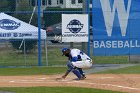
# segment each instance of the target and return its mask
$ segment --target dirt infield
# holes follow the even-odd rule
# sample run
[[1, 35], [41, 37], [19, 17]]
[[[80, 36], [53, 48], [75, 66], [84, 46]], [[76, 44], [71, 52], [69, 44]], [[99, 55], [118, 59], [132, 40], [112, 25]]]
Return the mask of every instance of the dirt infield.
[[83, 80], [77, 81], [73, 79], [76, 78], [73, 74], [70, 74], [65, 80], [57, 81], [56, 82], [56, 78], [60, 77], [62, 75], [41, 75], [23, 76], [0, 76], [0, 87], [24, 87], [41, 86], [67, 86], [80, 87], [104, 89], [110, 90], [114, 90], [123, 92], [134, 93], [140, 93], [140, 75], [138, 74], [89, 74], [85, 80]]

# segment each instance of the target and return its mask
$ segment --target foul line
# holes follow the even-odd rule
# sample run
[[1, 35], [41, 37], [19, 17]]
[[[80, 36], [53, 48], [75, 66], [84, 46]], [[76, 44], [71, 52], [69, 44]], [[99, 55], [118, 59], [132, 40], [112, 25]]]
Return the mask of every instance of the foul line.
[[[18, 81], [12, 80], [8, 82], [12, 83], [62, 83], [60, 82], [67, 83], [72, 83], [83, 84], [96, 85], [101, 86], [99, 85], [104, 86], [109, 86], [121, 88], [133, 90], [137, 90], [140, 91], [140, 89], [138, 88], [129, 87], [117, 85], [109, 84], [102, 84], [96, 83], [92, 83], [81, 81], [76, 81], [66, 80], [58, 81], [52, 80], [41, 82], [40, 81], [42, 80], [38, 81], [40, 80], [31, 81], [33, 80], [23, 80], [19, 81], [18, 79]], [[70, 81], [72, 82], [69, 82]]]
[[[118, 85], [109, 84], [105, 84], [93, 83], [84, 82], [82, 81], [83, 82], [79, 81], [73, 81], [76, 83], [86, 84], [93, 85], [98, 85], [107, 86], [111, 86], [121, 88], [134, 90], [139, 90], [140, 92], [140, 89], [138, 88], [127, 87]], [[70, 83], [72, 82], [67, 82]]]

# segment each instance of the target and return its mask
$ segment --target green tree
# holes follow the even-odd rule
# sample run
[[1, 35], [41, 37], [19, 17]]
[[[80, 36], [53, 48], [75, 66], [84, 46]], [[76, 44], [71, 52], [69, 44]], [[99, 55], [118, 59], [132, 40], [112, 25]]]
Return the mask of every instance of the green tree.
[[8, 2], [8, 7], [10, 10], [11, 11], [15, 11], [16, 7], [16, 0], [7, 0]]
[[0, 12], [6, 12], [9, 11], [7, 12], [11, 11], [15, 11], [15, 8], [16, 0], [0, 0]]
[[[18, 6], [16, 8], [17, 13], [13, 15], [15, 17], [27, 23], [29, 23], [29, 19], [30, 20], [33, 9], [33, 7], [31, 6], [29, 6], [29, 1], [27, 0], [21, 0], [23, 1], [19, 2]], [[37, 16], [36, 12], [33, 16], [31, 23], [32, 25], [37, 26], [38, 22], [37, 21]], [[18, 13], [19, 10], [21, 13]]]
[[[35, 47], [36, 44], [37, 46], [37, 40], [27, 40], [26, 38], [25, 42], [26, 43], [22, 42], [24, 40], [21, 39], [19, 40], [10, 40], [11, 45], [12, 43], [13, 48], [17, 50], [21, 50], [23, 54], [24, 52], [24, 47], [26, 52], [26, 53], [30, 53]], [[21, 42], [22, 44], [21, 48], [20, 49]], [[25, 47], [24, 46], [25, 43]]]
[[92, 0], [90, 0], [90, 4], [92, 4]]
[[[43, 15], [45, 21], [45, 25], [46, 27], [50, 26], [54, 24], [60, 23], [62, 19], [61, 18], [62, 14], [66, 12], [68, 14], [74, 14], [76, 13], [72, 11], [77, 11], [77, 14], [81, 14], [82, 13], [82, 8], [72, 8], [74, 9], [68, 8], [61, 8], [55, 7], [53, 8], [46, 8], [44, 11], [44, 15], [43, 13], [44, 17]], [[81, 12], [79, 12], [80, 10]]]

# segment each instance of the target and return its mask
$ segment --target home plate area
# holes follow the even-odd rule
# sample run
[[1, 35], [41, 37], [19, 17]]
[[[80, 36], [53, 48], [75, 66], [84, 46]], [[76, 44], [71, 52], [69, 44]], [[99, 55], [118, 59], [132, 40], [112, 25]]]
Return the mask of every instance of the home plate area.
[[89, 74], [85, 76], [88, 77], [84, 80], [75, 80], [76, 77], [72, 74], [70, 74], [66, 79], [60, 80], [56, 80], [56, 78], [58, 78], [62, 76], [63, 75], [39, 75], [21, 76], [0, 76], [0, 87], [25, 87], [42, 86], [52, 86], [50, 87], [57, 86], [66, 86], [78, 87], [93, 88], [102, 89], [118, 91], [130, 93], [140, 93], [140, 75], [138, 74]]

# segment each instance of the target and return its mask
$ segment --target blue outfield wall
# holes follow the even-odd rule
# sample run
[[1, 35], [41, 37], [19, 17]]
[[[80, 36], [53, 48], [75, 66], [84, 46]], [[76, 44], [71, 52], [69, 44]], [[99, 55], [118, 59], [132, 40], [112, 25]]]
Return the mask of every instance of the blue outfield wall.
[[93, 18], [92, 17], [93, 27], [93, 55], [96, 56], [103, 56], [122, 55], [139, 55], [140, 53], [140, 12], [140, 0], [93, 0], [92, 14]]

